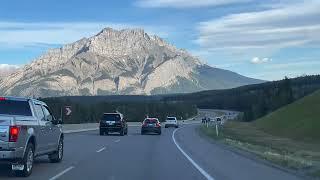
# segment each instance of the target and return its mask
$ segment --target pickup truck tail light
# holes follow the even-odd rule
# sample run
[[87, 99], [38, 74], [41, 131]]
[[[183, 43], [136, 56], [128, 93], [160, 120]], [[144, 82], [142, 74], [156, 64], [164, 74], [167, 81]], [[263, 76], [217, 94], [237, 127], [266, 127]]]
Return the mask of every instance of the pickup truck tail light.
[[18, 136], [19, 136], [20, 128], [17, 126], [10, 126], [9, 133], [9, 142], [17, 142]]

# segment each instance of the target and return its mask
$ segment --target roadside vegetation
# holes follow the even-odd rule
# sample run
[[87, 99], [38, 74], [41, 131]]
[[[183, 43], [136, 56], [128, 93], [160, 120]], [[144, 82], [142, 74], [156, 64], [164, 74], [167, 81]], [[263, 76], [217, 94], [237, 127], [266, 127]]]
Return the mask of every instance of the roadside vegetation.
[[231, 121], [225, 124], [221, 130], [219, 137], [216, 137], [215, 130], [213, 127], [201, 127], [201, 130], [207, 135], [219, 141], [240, 149], [251, 152], [264, 159], [279, 165], [296, 170], [301, 173], [313, 176], [320, 177], [320, 119], [318, 113], [320, 106], [320, 90], [293, 103], [283, 107], [274, 112], [267, 115], [253, 122], [247, 122]]

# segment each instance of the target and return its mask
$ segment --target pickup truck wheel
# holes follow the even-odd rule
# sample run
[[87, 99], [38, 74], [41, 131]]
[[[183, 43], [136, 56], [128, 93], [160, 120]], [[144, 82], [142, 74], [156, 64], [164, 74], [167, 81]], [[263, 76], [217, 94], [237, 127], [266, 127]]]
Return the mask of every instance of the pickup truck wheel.
[[62, 161], [64, 148], [63, 140], [64, 139], [60, 138], [57, 151], [56, 151], [52, 154], [51, 154], [48, 156], [51, 163], [57, 163]]
[[27, 177], [31, 175], [33, 167], [34, 159], [34, 148], [33, 144], [29, 143], [27, 146], [25, 154], [22, 161], [22, 165], [24, 166], [23, 170], [19, 170], [13, 172], [18, 176], [23, 177]]

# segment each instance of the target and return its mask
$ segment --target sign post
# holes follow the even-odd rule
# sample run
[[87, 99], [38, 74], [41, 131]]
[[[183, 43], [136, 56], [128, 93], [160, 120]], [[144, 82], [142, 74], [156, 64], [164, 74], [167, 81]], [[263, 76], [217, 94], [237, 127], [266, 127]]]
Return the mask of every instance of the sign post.
[[65, 106], [65, 114], [66, 116], [70, 116], [72, 112], [71, 107], [72, 106]]
[[64, 106], [66, 107], [61, 107], [60, 112], [61, 121], [63, 121], [65, 115], [66, 116], [71, 116], [72, 110], [71, 111], [71, 106]]
[[215, 124], [216, 128], [216, 135], [218, 138], [219, 134], [218, 123], [216, 121], [216, 126]]

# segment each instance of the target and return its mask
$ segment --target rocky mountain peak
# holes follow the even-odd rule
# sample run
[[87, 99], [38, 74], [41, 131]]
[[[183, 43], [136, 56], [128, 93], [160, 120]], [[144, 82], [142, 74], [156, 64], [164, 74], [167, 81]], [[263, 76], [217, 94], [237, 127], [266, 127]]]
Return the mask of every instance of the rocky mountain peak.
[[183, 50], [178, 49], [157, 36], [150, 36], [142, 29], [131, 29], [117, 30], [110, 28], [105, 28], [96, 35], [88, 38], [83, 38], [73, 43], [67, 44], [60, 48], [52, 49], [18, 71], [8, 77], [4, 78], [0, 81], [0, 93], [6, 95], [31, 96], [36, 96], [46, 97], [50, 96], [83, 95], [133, 94], [157, 94], [168, 93], [191, 92], [202, 90], [215, 89], [230, 88], [242, 85], [254, 83], [259, 81], [244, 77], [232, 72], [210, 67], [201, 63], [198, 59]]
[[105, 35], [109, 36], [113, 34], [114, 35], [118, 35], [118, 36], [122, 34], [130, 35], [135, 36], [133, 35], [142, 36], [146, 34], [144, 30], [145, 29], [137, 28], [131, 29], [127, 29], [117, 30], [110, 27], [107, 27], [105, 28], [96, 35], [96, 36]]

